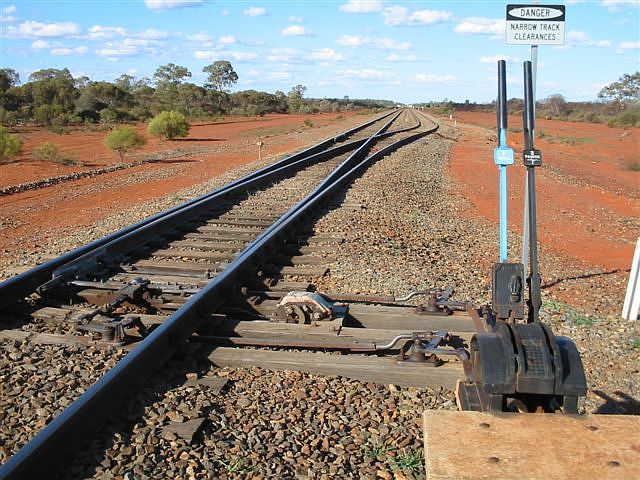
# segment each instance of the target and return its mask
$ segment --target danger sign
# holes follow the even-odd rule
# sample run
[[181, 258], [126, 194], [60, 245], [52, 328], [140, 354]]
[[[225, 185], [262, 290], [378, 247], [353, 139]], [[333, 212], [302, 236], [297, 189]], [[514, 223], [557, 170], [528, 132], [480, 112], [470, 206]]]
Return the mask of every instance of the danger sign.
[[516, 4], [506, 6], [506, 44], [535, 45], [560, 45], [564, 44], [565, 24], [565, 5]]

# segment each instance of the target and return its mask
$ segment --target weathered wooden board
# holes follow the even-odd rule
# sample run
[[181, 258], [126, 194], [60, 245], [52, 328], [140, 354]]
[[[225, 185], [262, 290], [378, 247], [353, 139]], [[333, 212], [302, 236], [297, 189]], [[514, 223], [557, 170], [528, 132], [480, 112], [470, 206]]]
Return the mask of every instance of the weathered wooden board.
[[468, 480], [495, 479], [508, 480], [551, 479], [576, 480], [597, 479], [640, 479], [640, 416], [609, 415], [518, 414], [514, 413], [492, 414], [480, 412], [424, 411], [425, 453], [427, 476], [429, 480]]
[[268, 369], [297, 371], [325, 375], [338, 375], [350, 378], [382, 384], [393, 384], [403, 386], [440, 386], [454, 390], [457, 381], [463, 374], [461, 364], [448, 364], [438, 367], [428, 367], [418, 364], [404, 363], [400, 364], [392, 358], [381, 358], [376, 356], [344, 355], [337, 355], [318, 353], [275, 351], [257, 349], [253, 350], [224, 347], [217, 347], [206, 356], [215, 366], [242, 367], [247, 368], [257, 366]]

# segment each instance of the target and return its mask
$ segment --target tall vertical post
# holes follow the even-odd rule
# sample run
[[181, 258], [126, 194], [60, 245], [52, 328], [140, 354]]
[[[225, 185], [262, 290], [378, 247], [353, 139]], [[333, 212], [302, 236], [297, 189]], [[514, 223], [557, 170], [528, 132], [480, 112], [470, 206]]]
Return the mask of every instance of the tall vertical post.
[[[529, 183], [528, 170], [525, 174], [524, 197], [522, 246], [521, 251], [521, 263], [523, 264], [525, 272], [528, 270], [528, 257], [529, 253], [528, 249], [529, 243], [529, 216], [528, 199], [529, 201], [528, 188]], [[538, 45], [531, 45], [530, 51], [532, 67], [532, 85], [533, 107], [533, 113], [535, 118], [537, 68]], [[533, 4], [539, 3], [539, 0], [533, 0]], [[534, 132], [531, 133], [533, 139]]]
[[536, 208], [535, 173], [535, 167], [540, 166], [542, 162], [541, 152], [534, 147], [534, 138], [533, 134], [535, 126], [532, 68], [531, 61], [525, 61], [524, 66], [524, 96], [523, 131], [525, 148], [523, 154], [523, 162], [527, 169], [528, 205], [529, 247], [529, 262], [530, 271], [527, 281], [529, 288], [529, 297], [528, 322], [537, 322], [539, 318], [539, 311], [541, 304], [541, 284], [538, 266]]
[[506, 136], [508, 120], [507, 113], [506, 74], [506, 63], [503, 59], [498, 62], [498, 88], [497, 111], [497, 122], [499, 141], [499, 145], [494, 151], [494, 161], [499, 167], [499, 239], [500, 243], [499, 250], [499, 262], [505, 262], [508, 255], [508, 249], [507, 232], [508, 228], [507, 219], [507, 173], [506, 166], [514, 164], [514, 157], [513, 150], [506, 146]]

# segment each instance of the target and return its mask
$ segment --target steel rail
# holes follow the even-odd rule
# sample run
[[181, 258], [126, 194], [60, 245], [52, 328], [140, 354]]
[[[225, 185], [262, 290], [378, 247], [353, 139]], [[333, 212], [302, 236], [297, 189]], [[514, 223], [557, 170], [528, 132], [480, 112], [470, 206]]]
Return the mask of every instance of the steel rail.
[[[33, 292], [55, 276], [55, 272], [82, 256], [92, 253], [108, 244], [136, 231], [148, 225], [153, 224], [178, 212], [183, 211], [212, 198], [218, 198], [235, 190], [243, 188], [250, 180], [260, 177], [317, 154], [329, 146], [345, 139], [379, 121], [392, 115], [398, 111], [394, 110], [367, 122], [321, 142], [272, 164], [262, 168], [242, 178], [228, 184], [213, 191], [149, 217], [116, 232], [107, 235], [86, 245], [73, 250], [0, 283], [0, 310], [20, 300]], [[366, 140], [358, 140], [349, 144], [353, 146]]]
[[[383, 134], [396, 116], [351, 155], [322, 183], [323, 189], [318, 188], [288, 211], [281, 219], [269, 227], [249, 246], [244, 250], [221, 272], [148, 336], [112, 369], [103, 376], [11, 458], [0, 469], [0, 479], [39, 478], [52, 472], [73, 453], [73, 449], [85, 441], [87, 435], [101, 424], [129, 389], [147, 377], [153, 369], [165, 363], [173, 354], [197, 329], [200, 324], [223, 303], [228, 293], [239, 283], [235, 281], [241, 273], [266, 255], [269, 249], [276, 247], [286, 233], [295, 230], [299, 222], [309, 218], [310, 211], [330, 199], [331, 195], [353, 178], [362, 168], [403, 145], [435, 131], [437, 126], [429, 131], [414, 134], [388, 146], [367, 157], [366, 153], [376, 135]], [[61, 451], [60, 445], [65, 445], [65, 451]]]
[[[193, 203], [187, 207], [168, 214], [133, 231], [124, 234], [102, 246], [75, 259], [53, 271], [54, 278], [42, 286], [45, 290], [64, 282], [66, 278], [82, 275], [97, 268], [103, 260], [109, 259], [110, 264], [117, 258], [150, 239], [155, 239], [172, 229], [198, 218], [211, 208], [212, 204], [220, 201], [240, 191], [241, 192], [264, 185], [272, 181], [275, 176], [281, 177], [293, 173], [303, 165], [321, 161], [334, 155], [343, 153], [351, 148], [352, 144], [346, 144], [293, 162], [274, 170], [252, 178], [218, 194], [209, 196], [201, 201]], [[392, 118], [391, 124], [399, 114]], [[362, 147], [369, 139], [357, 148]], [[383, 136], [385, 132], [377, 132]]]

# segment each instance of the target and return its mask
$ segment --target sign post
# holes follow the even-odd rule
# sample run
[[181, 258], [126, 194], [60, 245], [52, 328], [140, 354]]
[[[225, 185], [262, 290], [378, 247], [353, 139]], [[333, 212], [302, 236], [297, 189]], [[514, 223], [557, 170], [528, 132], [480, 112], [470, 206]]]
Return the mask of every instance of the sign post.
[[[532, 80], [533, 114], [535, 118], [536, 92], [536, 84], [538, 69], [538, 45], [563, 45], [566, 13], [564, 5], [540, 5], [537, 0], [533, 0], [533, 4], [508, 4], [506, 11], [506, 22], [505, 37], [508, 45], [531, 45], [531, 74]], [[522, 251], [521, 260], [526, 274], [528, 270], [529, 252], [529, 169], [526, 170], [524, 185], [524, 216], [522, 224]], [[530, 132], [532, 140], [534, 132]]]
[[565, 21], [565, 5], [511, 4], [506, 7], [506, 44], [519, 45], [564, 45]]
[[[566, 9], [564, 5], [540, 5], [537, 0], [533, 0], [533, 4], [507, 4], [506, 9], [506, 43], [512, 45], [531, 45], [532, 81], [533, 115], [535, 115], [538, 45], [564, 45]], [[526, 274], [528, 270], [529, 244], [529, 169], [527, 169], [524, 190], [524, 211], [521, 259]], [[529, 132], [533, 140], [534, 131]]]

